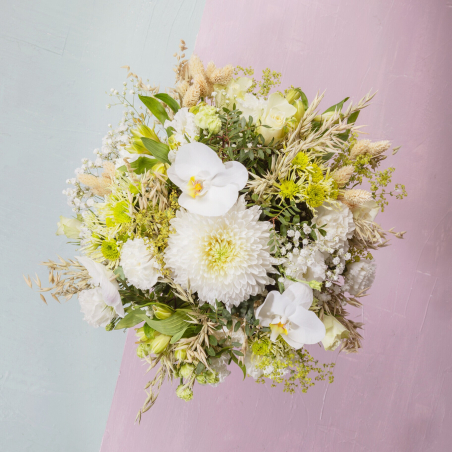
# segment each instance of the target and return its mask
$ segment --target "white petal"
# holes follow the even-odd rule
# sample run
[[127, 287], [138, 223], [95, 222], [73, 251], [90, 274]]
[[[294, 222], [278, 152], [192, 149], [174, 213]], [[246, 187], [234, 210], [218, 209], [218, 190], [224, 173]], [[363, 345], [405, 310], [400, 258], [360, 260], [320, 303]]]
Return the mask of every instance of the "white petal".
[[224, 166], [217, 153], [207, 146], [201, 143], [194, 142], [180, 147], [177, 152], [174, 166], [175, 166], [174, 170], [179, 177], [184, 181], [188, 181], [192, 176], [197, 176], [200, 171], [208, 171], [211, 175], [211, 177], [224, 170]]
[[294, 283], [288, 288], [284, 291], [283, 295], [288, 298], [293, 302], [295, 302], [300, 305], [305, 309], [309, 309], [312, 304], [313, 300], [313, 291], [311, 287], [306, 284], [302, 283]]
[[259, 307], [257, 309], [255, 313], [256, 318], [260, 319], [260, 324], [264, 326], [269, 326], [275, 316], [284, 316], [287, 308], [291, 303], [290, 299], [285, 297], [277, 291], [271, 291], [267, 296], [263, 304]]
[[238, 197], [238, 192], [236, 186], [232, 184], [230, 184], [224, 187], [212, 187], [203, 195], [194, 198], [185, 193], [182, 193], [178, 200], [179, 204], [190, 212], [204, 216], [220, 216], [226, 214], [235, 203]]
[[168, 176], [171, 181], [180, 188], [185, 188], [187, 184], [187, 181], [184, 181], [176, 174], [175, 169], [175, 165], [173, 164], [168, 168], [167, 173]]
[[120, 317], [124, 317], [125, 313], [124, 308], [122, 304], [121, 298], [117, 286], [116, 288], [117, 283], [116, 281], [112, 282], [107, 277], [103, 277], [103, 279], [101, 282], [101, 288], [103, 297], [106, 304], [114, 308], [116, 312]]
[[317, 343], [323, 339], [325, 335], [325, 327], [323, 323], [314, 312], [305, 309], [299, 306], [294, 314], [290, 318], [290, 328], [288, 332], [288, 336], [290, 340], [303, 344], [313, 344]]
[[283, 97], [279, 93], [274, 93], [269, 96], [267, 107], [267, 114], [272, 108], [276, 108], [281, 111], [285, 114], [286, 118], [290, 118], [292, 116], [296, 113], [297, 109], [293, 106]]
[[106, 267], [99, 263], [98, 263], [87, 257], [76, 256], [79, 261], [87, 270], [92, 279], [92, 283], [95, 285], [100, 285], [101, 282], [104, 276], [110, 278], [113, 274], [113, 272], [109, 271]]
[[211, 182], [212, 186], [222, 187], [228, 184], [234, 184], [237, 186], [237, 190], [240, 190], [244, 188], [248, 180], [248, 172], [243, 164], [235, 161], [231, 161], [224, 164], [225, 169], [219, 173], [213, 178]]

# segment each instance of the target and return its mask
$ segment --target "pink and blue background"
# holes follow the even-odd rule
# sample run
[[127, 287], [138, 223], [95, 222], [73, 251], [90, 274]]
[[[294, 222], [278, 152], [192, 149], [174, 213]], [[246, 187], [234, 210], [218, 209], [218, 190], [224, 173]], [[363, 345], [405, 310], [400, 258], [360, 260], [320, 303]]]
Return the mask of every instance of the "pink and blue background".
[[[452, 3], [448, 0], [297, 0], [117, 1], [22, 0], [3, 4], [0, 35], [0, 59], [1, 227], [2, 291], [0, 341], [0, 450], [7, 452], [89, 452], [206, 451], [363, 452], [446, 452], [452, 449], [452, 206], [451, 47], [452, 41]], [[388, 139], [402, 149], [384, 163], [398, 167], [393, 180], [406, 184], [408, 199], [394, 202], [377, 218], [384, 227], [408, 231], [404, 240], [393, 239], [391, 247], [377, 252], [378, 276], [362, 310], [353, 311], [357, 319], [365, 322], [363, 350], [354, 356], [310, 348], [321, 361], [336, 361], [334, 384], [319, 383], [306, 394], [285, 395], [282, 390], [242, 379], [238, 368], [219, 388], [197, 387], [194, 400], [188, 404], [174, 397], [175, 386], [164, 386], [155, 407], [143, 417], [140, 427], [133, 422], [145, 396], [143, 388], [149, 376], [135, 354], [134, 335], [92, 329], [83, 322], [76, 299], [61, 307], [53, 301], [47, 307], [21, 281], [22, 272], [32, 272], [39, 261], [59, 254], [71, 258], [74, 250], [54, 235], [59, 215], [71, 214], [60, 192], [82, 157], [90, 157], [111, 124], [117, 123], [121, 109], [104, 110], [110, 99], [104, 92], [120, 87], [125, 75], [119, 67], [127, 63], [138, 73], [163, 87], [172, 85], [171, 56], [181, 38], [207, 62], [275, 69], [283, 73], [282, 85], [300, 86], [311, 100], [317, 92], [326, 89], [325, 108], [348, 96], [356, 101], [371, 89], [379, 91], [372, 105], [358, 119], [373, 140]]]

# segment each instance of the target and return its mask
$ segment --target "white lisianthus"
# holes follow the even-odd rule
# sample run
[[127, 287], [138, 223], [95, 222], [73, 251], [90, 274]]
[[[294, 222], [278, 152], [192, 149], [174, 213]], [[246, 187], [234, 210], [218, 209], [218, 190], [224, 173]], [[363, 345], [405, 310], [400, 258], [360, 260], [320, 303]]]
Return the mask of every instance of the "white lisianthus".
[[60, 220], [57, 224], [58, 228], [56, 234], [57, 235], [64, 235], [70, 239], [78, 239], [79, 237], [82, 225], [82, 222], [75, 218], [68, 218], [60, 215]]
[[92, 298], [96, 303], [100, 303], [98, 300], [98, 294], [101, 292], [103, 303], [113, 309], [119, 317], [124, 317], [125, 314], [121, 299], [119, 292], [119, 286], [112, 271], [103, 265], [87, 257], [82, 257], [78, 256], [77, 259], [87, 270], [91, 278], [90, 283], [94, 286], [100, 288], [100, 292], [96, 292], [95, 297], [93, 291], [88, 294], [84, 293], [83, 297], [86, 301]]
[[121, 259], [120, 264], [129, 283], [141, 290], [151, 290], [156, 283], [158, 278], [162, 276], [159, 265], [152, 253], [149, 250], [142, 238], [136, 238], [123, 244], [121, 251]]
[[380, 209], [376, 201], [372, 199], [365, 202], [363, 204], [353, 208], [352, 211], [354, 219], [358, 220], [362, 220], [372, 222], [374, 220]]
[[304, 344], [314, 344], [322, 340], [325, 335], [325, 327], [322, 322], [313, 311], [309, 310], [313, 301], [313, 291], [307, 284], [301, 283], [295, 283], [285, 290], [283, 294], [276, 291], [270, 291], [263, 304], [256, 309], [256, 318], [260, 320], [260, 325], [271, 329], [271, 333], [270, 340], [274, 342], [280, 336], [292, 347], [296, 349], [302, 348]]
[[345, 339], [349, 337], [349, 331], [333, 316], [329, 315], [325, 315], [323, 319], [323, 323], [325, 327], [326, 331], [325, 337], [323, 338], [322, 343], [325, 349], [331, 351], [336, 349], [340, 343], [342, 339]]
[[[325, 255], [314, 246], [308, 246], [304, 248], [297, 254], [292, 253], [286, 260], [285, 264], [284, 264], [286, 275], [298, 280], [307, 281], [315, 281], [322, 282], [325, 278], [325, 273], [327, 269], [327, 265], [325, 263]], [[286, 287], [292, 284], [291, 280], [286, 280], [285, 283]]]
[[[265, 110], [263, 113], [260, 122], [262, 126], [258, 128], [258, 132], [264, 137], [266, 145], [274, 139], [275, 142], [283, 138], [284, 134], [284, 127], [286, 123], [297, 111], [297, 109], [287, 101], [284, 97], [277, 93], [274, 93], [269, 96]], [[270, 126], [268, 127], [262, 127], [264, 126]]]
[[316, 209], [316, 215], [313, 219], [312, 222], [316, 224], [318, 228], [323, 227], [321, 228], [327, 232], [326, 236], [320, 241], [328, 247], [334, 250], [341, 248], [348, 248], [346, 241], [352, 238], [355, 229], [355, 225], [353, 221], [353, 214], [347, 206], [341, 203], [328, 203], [328, 202]]
[[192, 292], [198, 292], [199, 300], [215, 305], [215, 299], [224, 303], [228, 309], [239, 304], [252, 296], [263, 292], [266, 286], [275, 282], [267, 273], [274, 273], [268, 244], [270, 235], [271, 223], [259, 220], [261, 210], [257, 205], [247, 209], [243, 195], [225, 216], [217, 217], [205, 217], [188, 212], [183, 209], [178, 211], [175, 218], [171, 220], [171, 225], [175, 232], [169, 236], [168, 243], [164, 256], [167, 267], [172, 271], [175, 282], [186, 288], [189, 281]]
[[358, 295], [371, 287], [374, 281], [376, 272], [376, 263], [372, 260], [364, 259], [357, 262], [353, 262], [347, 266], [347, 270], [344, 274], [344, 284], [343, 289], [353, 296]]
[[79, 302], [81, 307], [81, 311], [84, 315], [84, 319], [89, 325], [97, 328], [98, 326], [104, 327], [110, 323], [112, 319], [116, 316], [116, 312], [114, 308], [106, 304], [103, 297], [102, 290], [99, 286], [95, 288], [81, 291], [78, 295]]
[[215, 102], [216, 106], [220, 108], [225, 107], [231, 109], [238, 99], [243, 99], [246, 93], [253, 83], [251, 79], [244, 77], [240, 77], [232, 80], [226, 86], [218, 85], [214, 85], [215, 93], [216, 91]]
[[228, 363], [229, 358], [225, 353], [218, 358], [211, 359], [211, 363], [210, 367], [215, 373], [219, 380], [214, 383], [209, 383], [210, 386], [216, 387], [224, 381], [226, 377], [230, 375], [231, 371], [229, 371], [227, 363]]
[[224, 215], [237, 201], [239, 191], [245, 187], [248, 179], [248, 173], [244, 165], [235, 161], [223, 163], [215, 151], [201, 143], [194, 142], [180, 147], [173, 163], [167, 172], [169, 179], [181, 189], [182, 193], [178, 200], [179, 204], [190, 212], [205, 216], [217, 216]]

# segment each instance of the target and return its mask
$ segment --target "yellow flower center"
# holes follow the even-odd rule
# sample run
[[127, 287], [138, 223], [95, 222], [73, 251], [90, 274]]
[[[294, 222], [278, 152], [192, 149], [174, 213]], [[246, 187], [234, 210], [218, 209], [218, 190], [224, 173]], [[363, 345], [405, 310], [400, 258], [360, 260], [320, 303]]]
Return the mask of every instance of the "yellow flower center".
[[221, 236], [215, 235], [210, 237], [204, 247], [204, 256], [207, 262], [210, 271], [223, 273], [226, 272], [228, 265], [233, 263], [238, 256], [239, 252], [235, 243], [230, 237], [219, 235]]
[[202, 180], [197, 180], [195, 176], [194, 176], [192, 177], [191, 177], [187, 185], [188, 190], [187, 190], [189, 195], [194, 198], [200, 194], [203, 189], [203, 184]]
[[269, 325], [271, 330], [278, 335], [284, 334], [287, 335], [288, 333], [287, 329], [285, 328], [285, 324], [281, 323], [281, 321], [278, 321], [278, 323], [272, 323]]

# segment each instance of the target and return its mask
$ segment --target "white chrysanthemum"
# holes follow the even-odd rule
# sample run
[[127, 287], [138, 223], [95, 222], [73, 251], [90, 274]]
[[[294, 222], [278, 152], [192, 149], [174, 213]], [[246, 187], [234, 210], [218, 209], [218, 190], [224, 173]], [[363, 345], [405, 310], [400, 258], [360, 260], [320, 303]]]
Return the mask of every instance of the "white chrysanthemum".
[[314, 223], [319, 227], [323, 227], [327, 234], [321, 241], [323, 243], [329, 248], [335, 250], [340, 248], [344, 248], [348, 249], [348, 245], [347, 241], [352, 238], [355, 229], [355, 225], [353, 221], [353, 215], [348, 207], [341, 203], [334, 204], [326, 203], [318, 208], [315, 216], [312, 221]]
[[223, 302], [229, 308], [236, 306], [251, 296], [261, 293], [267, 285], [275, 282], [266, 274], [274, 272], [268, 245], [271, 226], [269, 222], [259, 221], [260, 211], [258, 205], [247, 209], [242, 195], [237, 202], [225, 215], [217, 217], [207, 217], [190, 213], [182, 209], [178, 211], [175, 218], [170, 221], [175, 233], [170, 235], [165, 253], [165, 261], [168, 268], [172, 270], [174, 281], [186, 289], [188, 280], [192, 290], [197, 292], [200, 300], [214, 305], [216, 300]]
[[[284, 265], [286, 273], [286, 275], [299, 280], [308, 281], [316, 280], [320, 282], [324, 281], [327, 268], [324, 255], [321, 251], [314, 246], [311, 245], [304, 248], [297, 254], [292, 254], [287, 259]], [[291, 281], [288, 280], [285, 282], [287, 287], [291, 285]]]
[[115, 309], [105, 303], [102, 293], [102, 289], [99, 287], [94, 288], [81, 291], [78, 295], [79, 302], [81, 307], [81, 311], [84, 315], [84, 320], [90, 325], [94, 327], [100, 327], [98, 326], [106, 327], [116, 315]]
[[348, 265], [346, 273], [344, 275], [344, 285], [342, 289], [352, 295], [357, 295], [361, 292], [371, 287], [374, 281], [376, 272], [376, 263], [372, 260], [365, 259], [358, 262], [354, 262]]
[[130, 284], [141, 290], [150, 290], [156, 284], [158, 277], [162, 276], [158, 263], [153, 255], [149, 250], [142, 238], [136, 238], [132, 240], [128, 240], [123, 246], [121, 252], [121, 259], [120, 264], [123, 268], [124, 274]]
[[[172, 121], [166, 120], [164, 126], [165, 128], [172, 127], [174, 128], [173, 134], [173, 138], [180, 146], [188, 143], [186, 136], [189, 138], [190, 142], [195, 141], [199, 134], [199, 128], [195, 122], [195, 115], [189, 112], [189, 109], [185, 107], [178, 109], [178, 112], [174, 116]], [[171, 150], [169, 155], [170, 161], [174, 160], [175, 156], [175, 151]]]

